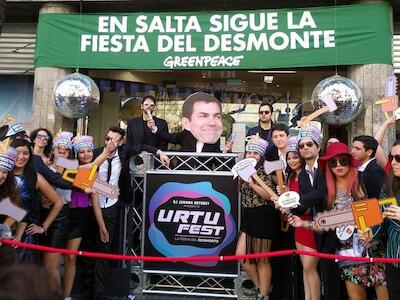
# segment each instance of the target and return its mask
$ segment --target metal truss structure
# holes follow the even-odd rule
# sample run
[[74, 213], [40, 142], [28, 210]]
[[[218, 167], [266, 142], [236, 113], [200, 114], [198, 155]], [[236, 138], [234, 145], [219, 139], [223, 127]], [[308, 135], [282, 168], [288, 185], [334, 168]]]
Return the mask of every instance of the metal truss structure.
[[[141, 248], [143, 241], [142, 237], [143, 209], [143, 193], [145, 189], [144, 184], [145, 175], [147, 171], [166, 170], [172, 172], [186, 170], [188, 175], [196, 173], [207, 174], [225, 174], [231, 171], [232, 166], [239, 160], [239, 154], [205, 153], [181, 152], [164, 152], [171, 159], [171, 163], [169, 167], [163, 166], [160, 160], [156, 157], [149, 154], [144, 154], [144, 168], [140, 169], [131, 163], [130, 167], [133, 190], [135, 195], [132, 208], [127, 206], [125, 215], [129, 215], [130, 221], [133, 223], [129, 232], [133, 237], [133, 242], [131, 247], [125, 249], [125, 253], [129, 255], [138, 255], [142, 253]], [[243, 298], [241, 294], [240, 282], [242, 277], [239, 273], [235, 275], [229, 274], [209, 274], [178, 272], [167, 272], [143, 270], [142, 264], [134, 263], [131, 266], [131, 272], [135, 277], [139, 279], [139, 283], [133, 287], [133, 293], [164, 294], [202, 296], [230, 298]]]

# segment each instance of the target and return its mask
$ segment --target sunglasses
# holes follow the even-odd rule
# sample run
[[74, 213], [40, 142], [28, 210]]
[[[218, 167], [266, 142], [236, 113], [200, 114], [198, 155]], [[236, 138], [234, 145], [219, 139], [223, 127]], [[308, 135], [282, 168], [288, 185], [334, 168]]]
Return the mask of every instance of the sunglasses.
[[305, 143], [299, 143], [298, 147], [300, 148], [298, 149], [303, 149], [306, 145], [309, 149], [310, 148], [315, 144], [312, 142], [307, 142]]
[[47, 135], [37, 134], [36, 137], [37, 138], [41, 140], [48, 140], [49, 138]]
[[268, 115], [269, 113], [270, 115], [270, 111], [259, 111], [259, 114], [263, 115], [262, 114]]
[[58, 150], [60, 150], [69, 151], [70, 149], [66, 147], [61, 145], [57, 145], [55, 148]]
[[329, 166], [332, 168], [334, 168], [338, 166], [338, 161], [341, 167], [342, 166], [349, 166], [350, 162], [349, 158], [347, 157], [343, 157], [339, 158], [336, 158], [329, 160]]
[[[107, 141], [107, 142], [111, 140], [113, 140], [113, 138], [112, 137], [107, 136], [105, 137], [105, 141]], [[114, 140], [114, 142], [118, 142], [123, 139], [118, 139], [120, 140]]]
[[394, 158], [396, 162], [399, 163], [400, 163], [400, 155], [394, 155], [394, 156], [390, 154], [389, 157], [389, 161], [392, 162], [393, 160]]

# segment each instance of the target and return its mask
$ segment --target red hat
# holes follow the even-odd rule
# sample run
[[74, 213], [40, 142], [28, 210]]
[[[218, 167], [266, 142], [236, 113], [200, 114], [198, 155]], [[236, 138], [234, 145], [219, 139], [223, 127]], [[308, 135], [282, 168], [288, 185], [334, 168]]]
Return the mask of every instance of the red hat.
[[346, 155], [350, 157], [350, 162], [353, 167], [356, 167], [360, 165], [358, 161], [355, 160], [351, 154], [349, 149], [347, 145], [341, 142], [336, 142], [328, 145], [324, 156], [320, 157], [319, 160], [323, 162], [327, 161], [339, 155]]

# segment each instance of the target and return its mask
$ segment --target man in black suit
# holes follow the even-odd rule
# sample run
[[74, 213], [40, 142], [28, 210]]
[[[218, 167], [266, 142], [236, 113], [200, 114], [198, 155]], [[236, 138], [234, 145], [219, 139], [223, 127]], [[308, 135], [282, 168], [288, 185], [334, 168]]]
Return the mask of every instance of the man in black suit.
[[299, 173], [299, 183], [300, 205], [299, 209], [304, 211], [311, 208], [315, 211], [322, 211], [326, 209], [325, 199], [327, 192], [325, 175], [319, 168], [318, 163], [319, 153], [321, 149], [321, 138], [319, 129], [312, 127], [300, 130], [300, 136], [298, 146], [300, 156], [304, 159], [305, 163], [304, 169]]
[[[310, 127], [305, 129], [300, 129], [300, 137], [298, 147], [300, 155], [305, 161], [305, 167], [300, 173], [298, 178], [299, 184], [300, 206], [295, 209], [291, 209], [293, 214], [303, 214], [310, 208], [313, 214], [327, 210], [327, 203], [326, 199], [327, 193], [326, 179], [323, 171], [318, 168], [318, 159], [321, 148], [321, 132], [316, 128]], [[324, 293], [324, 299], [329, 300], [338, 299], [342, 299], [342, 294], [343, 290], [341, 284], [339, 269], [336, 262], [330, 260], [323, 259], [319, 261], [321, 268], [321, 277]], [[334, 231], [315, 233], [315, 239], [318, 252], [329, 253], [334, 253], [338, 246], [338, 240]], [[311, 229], [313, 223], [309, 221], [309, 229]]]
[[[169, 161], [168, 157], [161, 150], [151, 146], [145, 145], [129, 145], [123, 143], [125, 131], [119, 127], [114, 126], [109, 129], [105, 139], [105, 144], [112, 143], [119, 145], [117, 149], [111, 153], [107, 160], [99, 166], [98, 178], [111, 184], [119, 187], [119, 196], [115, 198], [108, 198], [103, 195], [99, 194], [99, 204], [101, 208], [103, 217], [109, 237], [109, 242], [103, 242], [97, 236], [96, 247], [96, 251], [105, 253], [110, 252], [116, 234], [115, 229], [118, 223], [120, 203], [128, 203], [132, 201], [132, 190], [129, 167], [129, 161], [132, 156], [139, 154], [142, 150], [159, 155], [162, 163], [168, 165]], [[107, 269], [109, 261], [101, 259], [97, 259], [95, 263], [95, 293], [99, 300], [105, 298], [106, 287], [109, 286]], [[102, 153], [103, 147], [94, 150], [94, 158]], [[123, 241], [114, 241], [121, 243]]]
[[273, 147], [272, 138], [272, 132], [271, 128], [273, 124], [272, 120], [273, 108], [272, 104], [271, 104], [267, 102], [264, 102], [260, 104], [258, 112], [259, 112], [259, 125], [255, 127], [249, 129], [246, 136], [256, 135], [258, 133], [261, 138], [265, 140], [269, 143], [266, 153]]
[[[323, 171], [319, 169], [318, 162], [319, 152], [321, 148], [321, 133], [317, 128], [309, 127], [300, 131], [300, 137], [298, 147], [300, 155], [305, 161], [305, 168], [300, 172], [298, 180], [299, 184], [300, 206], [291, 211], [296, 214], [303, 214], [307, 209], [311, 209], [314, 216], [316, 212], [321, 212], [328, 209], [326, 200], [327, 194], [327, 185], [325, 175]], [[321, 280], [323, 285], [324, 297], [327, 300], [342, 299], [343, 290], [341, 284], [339, 269], [335, 261], [323, 259], [319, 261], [321, 269]], [[315, 233], [316, 246], [318, 252], [334, 254], [338, 246], [338, 239], [334, 231]], [[309, 227], [312, 228], [312, 222], [309, 222]]]
[[141, 117], [134, 118], [128, 121], [127, 134], [127, 143], [133, 145], [138, 145], [145, 144], [151, 146], [156, 147], [162, 150], [167, 150], [167, 142], [165, 141], [155, 134], [157, 131], [161, 135], [168, 134], [168, 127], [167, 122], [163, 119], [158, 118], [153, 115], [156, 105], [156, 101], [154, 97], [150, 95], [147, 95], [143, 97], [141, 105], [142, 113]]
[[361, 162], [361, 166], [358, 167], [360, 182], [364, 184], [364, 187], [366, 191], [368, 198], [377, 198], [378, 200], [384, 181], [385, 177], [385, 173], [383, 168], [379, 166], [375, 158], [376, 150], [377, 152], [378, 143], [376, 139], [371, 136], [362, 135], [358, 136], [353, 139], [352, 150], [352, 154], [355, 159]]

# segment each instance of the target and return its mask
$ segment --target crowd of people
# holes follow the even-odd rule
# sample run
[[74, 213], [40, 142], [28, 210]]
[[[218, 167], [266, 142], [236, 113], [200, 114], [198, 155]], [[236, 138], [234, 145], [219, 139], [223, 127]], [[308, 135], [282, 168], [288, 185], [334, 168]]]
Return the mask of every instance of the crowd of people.
[[[320, 130], [315, 127], [302, 127], [295, 136], [289, 136], [289, 129], [283, 124], [273, 124], [271, 118], [273, 106], [264, 102], [259, 108], [259, 126], [249, 129], [248, 134], [252, 134], [246, 146], [246, 157], [256, 158], [257, 173], [270, 188], [274, 189], [278, 195], [286, 191], [296, 191], [300, 197], [300, 205], [291, 209], [280, 207], [276, 196], [269, 194], [256, 181], [244, 182], [241, 187], [242, 207], [241, 231], [237, 246], [237, 254], [248, 254], [271, 251], [275, 243], [280, 245], [284, 239], [294, 242], [296, 248], [301, 250], [357, 257], [383, 257], [400, 258], [400, 177], [400, 146], [398, 141], [393, 145], [388, 156], [385, 156], [380, 144], [388, 127], [395, 122], [394, 118], [386, 120], [375, 137], [364, 135], [355, 137], [349, 146], [335, 138], [329, 138], [324, 152], [322, 143]], [[304, 299], [310, 300], [329, 299], [400, 299], [400, 273], [399, 264], [366, 263], [320, 259], [315, 256], [301, 255], [304, 289]], [[337, 211], [347, 209], [356, 201], [371, 199], [384, 199], [395, 196], [397, 204], [382, 208], [382, 214], [385, 218], [381, 225], [362, 230], [353, 225], [349, 225], [332, 230], [320, 230], [313, 220], [317, 213], [327, 211]], [[259, 299], [268, 299], [271, 287], [276, 288], [281, 284], [274, 285], [274, 276], [281, 278], [282, 271], [290, 273], [282, 264], [274, 269], [266, 257], [258, 260], [242, 260], [241, 265], [257, 288]], [[264, 160], [283, 160], [285, 164], [285, 185], [283, 189], [279, 188], [275, 176], [266, 174], [263, 165]], [[280, 230], [279, 222], [283, 222], [288, 215], [288, 221], [295, 229], [293, 233]]]
[[[73, 136], [72, 132], [62, 131], [57, 133], [55, 137], [46, 128], [39, 128], [31, 132], [30, 137], [19, 124], [7, 124], [0, 128], [2, 150], [0, 156], [0, 199], [10, 198], [11, 202], [25, 209], [27, 213], [23, 220], [17, 222], [8, 216], [1, 216], [1, 222], [15, 229], [14, 240], [30, 244], [36, 244], [78, 251], [83, 237], [88, 235], [87, 228], [96, 227], [98, 232], [90, 232], [94, 245], [92, 251], [109, 252], [113, 243], [116, 224], [118, 220], [119, 202], [132, 202], [132, 194], [129, 167], [129, 159], [145, 150], [159, 156], [162, 163], [168, 164], [169, 160], [162, 150], [148, 145], [129, 145], [124, 142], [125, 130], [113, 125], [106, 134], [103, 148], [94, 148], [92, 136]], [[41, 255], [36, 251], [21, 247], [14, 251], [15, 261], [21, 264], [41, 264], [63, 292], [65, 299], [70, 298], [76, 274], [76, 255], [65, 255], [64, 262], [63, 282], [61, 282], [60, 262], [62, 256], [58, 253], [46, 252]], [[90, 188], [79, 189], [62, 177], [63, 169], [56, 164], [60, 157], [67, 159], [78, 159], [79, 168], [91, 169], [94, 165], [98, 166], [97, 178], [119, 188], [119, 196], [112, 198], [108, 198]], [[94, 276], [93, 285], [96, 298], [102, 299], [106, 290], [108, 261], [99, 259], [94, 267]]]
[[[169, 143], [179, 144], [182, 150], [188, 152], [221, 152], [219, 142], [223, 130], [221, 103], [212, 95], [199, 92], [188, 97], [183, 107], [182, 132], [169, 133], [167, 122], [153, 116], [157, 100], [151, 96], [144, 96], [141, 104], [142, 116], [129, 120], [125, 139], [125, 130], [113, 125], [105, 135], [104, 146], [95, 149], [92, 136], [73, 136], [72, 132], [60, 131], [54, 136], [45, 128], [37, 128], [29, 136], [19, 124], [9, 123], [0, 127], [0, 200], [7, 197], [15, 204], [25, 209], [28, 213], [20, 223], [7, 216], [1, 216], [0, 222], [15, 229], [14, 240], [32, 244], [38, 244], [78, 251], [82, 243], [92, 244], [91, 250], [102, 253], [111, 252], [117, 240], [116, 235], [121, 204], [132, 202], [132, 192], [129, 163], [134, 156], [136, 165], [142, 163], [139, 153], [146, 151], [158, 156], [162, 164], [169, 165], [169, 159], [164, 153]], [[320, 131], [314, 127], [304, 127], [292, 138], [286, 125], [272, 123], [273, 105], [263, 102], [259, 107], [259, 125], [249, 130], [245, 152], [245, 156], [256, 160], [257, 173], [266, 185], [279, 195], [286, 191], [296, 191], [300, 196], [300, 206], [288, 210], [279, 206], [276, 195], [271, 195], [255, 181], [242, 182], [240, 187], [242, 211], [236, 253], [241, 254], [262, 253], [291, 247], [312, 252], [335, 253], [340, 255], [400, 258], [400, 207], [393, 205], [384, 209], [385, 220], [381, 225], [363, 231], [351, 225], [331, 231], [319, 231], [312, 218], [319, 212], [349, 208], [353, 202], [365, 199], [395, 197], [398, 205], [400, 201], [400, 143], [396, 141], [387, 157], [380, 146], [386, 130], [395, 120], [388, 119], [374, 137], [366, 135], [355, 137], [349, 146], [334, 138], [329, 139], [324, 152]], [[400, 299], [400, 264], [339, 262], [303, 255], [300, 258], [303, 272], [304, 300], [333, 299], [367, 299], [367, 288], [373, 287], [377, 300]], [[64, 270], [60, 271], [61, 254], [48, 252], [40, 256], [38, 252], [20, 247], [7, 252], [10, 261], [25, 264], [41, 264], [52, 279], [47, 285], [58, 288], [60, 298], [70, 299], [76, 277], [77, 264], [75, 255], [65, 255]], [[263, 299], [287, 285], [285, 263], [274, 265], [268, 258], [240, 260], [241, 265], [258, 290], [258, 298]], [[119, 188], [119, 195], [112, 199], [90, 188], [78, 189], [63, 177], [63, 169], [56, 163], [60, 158], [77, 159], [80, 168], [90, 169], [98, 165], [97, 178]], [[96, 259], [93, 267], [92, 298], [107, 300], [108, 260]], [[264, 160], [271, 161], [281, 160], [284, 166], [284, 186], [278, 187], [276, 175], [264, 172]], [[231, 151], [234, 140], [229, 140], [222, 152]], [[9, 270], [0, 269], [0, 278], [4, 278]]]

